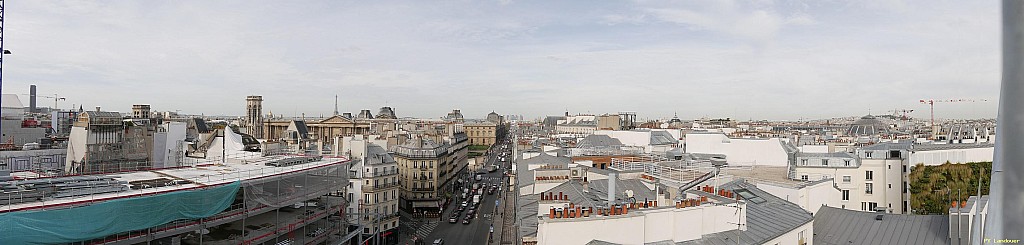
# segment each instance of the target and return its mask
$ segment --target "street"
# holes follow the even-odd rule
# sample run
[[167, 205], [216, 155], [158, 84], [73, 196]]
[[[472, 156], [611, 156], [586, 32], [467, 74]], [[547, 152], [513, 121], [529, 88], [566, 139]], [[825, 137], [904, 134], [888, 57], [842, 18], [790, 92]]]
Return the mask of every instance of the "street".
[[[446, 244], [488, 244], [488, 237], [493, 226], [493, 240], [489, 244], [497, 244], [500, 239], [501, 227], [503, 223], [501, 214], [504, 213], [504, 203], [496, 209], [495, 202], [499, 196], [504, 197], [508, 189], [508, 182], [503, 175], [507, 162], [498, 162], [498, 155], [502, 152], [501, 145], [507, 145], [504, 143], [494, 145], [492, 152], [488, 152], [486, 163], [482, 168], [485, 169], [493, 164], [498, 164], [499, 170], [484, 174], [482, 180], [478, 182], [486, 185], [497, 184], [502, 190], [489, 195], [485, 192], [478, 207], [476, 217], [472, 219], [470, 224], [462, 224], [466, 211], [458, 212], [457, 208], [463, 200], [459, 199], [445, 210], [440, 220], [425, 240], [428, 244], [439, 238], [443, 239]], [[453, 212], [459, 213], [459, 220], [455, 223], [447, 222]], [[510, 158], [512, 154], [508, 154], [505, 158]]]

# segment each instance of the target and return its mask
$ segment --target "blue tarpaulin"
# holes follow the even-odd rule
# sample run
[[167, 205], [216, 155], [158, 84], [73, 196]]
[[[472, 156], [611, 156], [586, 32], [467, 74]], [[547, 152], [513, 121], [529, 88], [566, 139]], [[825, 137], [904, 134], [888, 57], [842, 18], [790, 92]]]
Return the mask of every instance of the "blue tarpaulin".
[[228, 185], [196, 190], [180, 191], [150, 196], [119, 199], [74, 208], [36, 211], [24, 211], [0, 214], [0, 244], [45, 244], [68, 243], [100, 238], [124, 232], [149, 228], [177, 220], [205, 218], [221, 212], [230, 207], [240, 187], [240, 181]]

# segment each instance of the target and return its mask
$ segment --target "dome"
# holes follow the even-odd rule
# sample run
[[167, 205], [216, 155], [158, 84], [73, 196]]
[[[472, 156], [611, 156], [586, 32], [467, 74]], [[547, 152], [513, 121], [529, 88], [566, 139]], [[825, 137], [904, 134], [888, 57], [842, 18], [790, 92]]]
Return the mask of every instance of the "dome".
[[851, 124], [846, 133], [851, 136], [872, 135], [884, 134], [888, 133], [888, 126], [880, 121], [875, 117], [871, 115], [866, 115], [857, 120]]

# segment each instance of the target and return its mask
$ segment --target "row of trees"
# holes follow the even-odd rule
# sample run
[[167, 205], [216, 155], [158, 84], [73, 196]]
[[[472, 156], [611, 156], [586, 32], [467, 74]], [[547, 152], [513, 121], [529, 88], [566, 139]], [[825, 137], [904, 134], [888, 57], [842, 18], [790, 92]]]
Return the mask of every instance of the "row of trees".
[[977, 195], [979, 182], [981, 180], [981, 189], [982, 195], [988, 195], [992, 162], [974, 162], [959, 164], [947, 163], [936, 166], [917, 165], [912, 168], [909, 177], [912, 208], [917, 214], [947, 214], [953, 201], [965, 201], [969, 196]]

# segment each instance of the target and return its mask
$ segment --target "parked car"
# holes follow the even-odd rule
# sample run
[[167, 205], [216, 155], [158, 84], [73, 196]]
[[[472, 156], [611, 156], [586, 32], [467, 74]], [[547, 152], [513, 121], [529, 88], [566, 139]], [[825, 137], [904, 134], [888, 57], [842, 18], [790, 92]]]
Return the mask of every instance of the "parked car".
[[463, 221], [462, 223], [465, 224], [470, 224], [470, 220], [472, 219], [472, 215], [467, 215]]
[[457, 214], [454, 214], [450, 217], [449, 222], [450, 223], [457, 223], [459, 218], [459, 214], [455, 213]]

